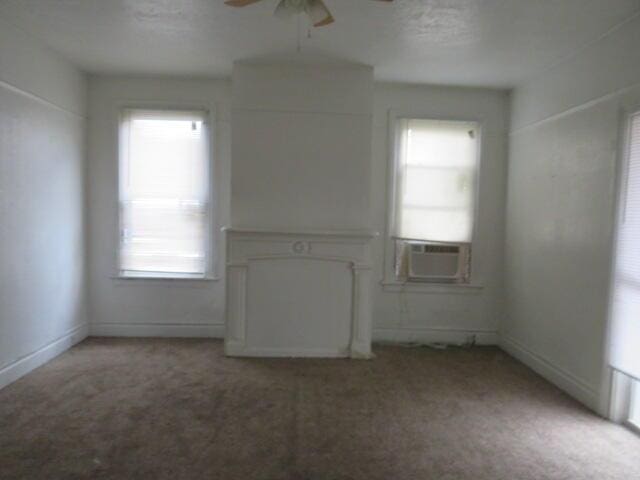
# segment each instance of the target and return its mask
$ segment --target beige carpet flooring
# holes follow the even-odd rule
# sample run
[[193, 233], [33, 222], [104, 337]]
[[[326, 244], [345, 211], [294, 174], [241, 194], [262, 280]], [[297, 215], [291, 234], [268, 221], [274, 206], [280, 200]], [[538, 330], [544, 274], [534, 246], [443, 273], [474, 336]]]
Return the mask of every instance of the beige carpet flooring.
[[89, 339], [47, 364], [0, 391], [0, 479], [100, 479], [331, 480], [335, 479], [498, 480], [627, 480], [640, 479], [640, 437], [597, 417], [497, 348], [442, 350], [376, 347], [377, 358], [373, 361], [232, 359], [223, 357], [221, 342], [212, 340], [140, 339]]

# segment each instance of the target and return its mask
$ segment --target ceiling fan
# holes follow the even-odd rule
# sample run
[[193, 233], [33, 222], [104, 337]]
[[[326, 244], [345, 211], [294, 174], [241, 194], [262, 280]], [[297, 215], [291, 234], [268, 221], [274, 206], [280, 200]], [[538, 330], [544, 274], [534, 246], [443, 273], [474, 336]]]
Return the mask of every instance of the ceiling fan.
[[[334, 18], [325, 4], [323, 0], [280, 0], [275, 11], [275, 15], [281, 18], [287, 18], [295, 14], [306, 13], [309, 17], [314, 27], [320, 27], [328, 25], [334, 22]], [[226, 0], [224, 4], [235, 7], [244, 7], [258, 2], [262, 0]], [[378, 1], [390, 2], [394, 0], [375, 0]]]

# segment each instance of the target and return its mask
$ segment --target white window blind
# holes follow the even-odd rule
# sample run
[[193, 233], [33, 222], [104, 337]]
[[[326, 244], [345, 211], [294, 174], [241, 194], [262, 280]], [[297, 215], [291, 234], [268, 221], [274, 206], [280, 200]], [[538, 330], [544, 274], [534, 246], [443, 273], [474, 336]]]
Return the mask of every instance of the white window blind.
[[135, 276], [149, 274], [160, 276], [205, 275], [207, 271], [207, 257], [209, 181], [207, 129], [205, 112], [193, 111], [163, 111], [130, 109], [123, 112], [120, 134], [120, 269], [122, 275]]
[[395, 236], [404, 239], [454, 243], [470, 243], [472, 239], [475, 191], [478, 161], [477, 148], [478, 127], [476, 123], [410, 119], [400, 119], [398, 126], [398, 141], [396, 169], [396, 193], [394, 223]]
[[629, 125], [629, 136], [626, 163], [622, 176], [618, 226], [616, 238], [616, 250], [613, 281], [610, 358], [610, 362], [613, 367], [635, 378], [640, 380], [640, 113], [631, 117]]

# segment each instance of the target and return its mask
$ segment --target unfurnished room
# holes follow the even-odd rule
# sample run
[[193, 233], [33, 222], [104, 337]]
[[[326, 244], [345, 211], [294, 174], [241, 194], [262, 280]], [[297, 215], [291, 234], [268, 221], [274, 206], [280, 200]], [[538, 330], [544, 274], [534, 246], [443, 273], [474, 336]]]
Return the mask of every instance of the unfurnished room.
[[0, 0], [0, 480], [640, 480], [640, 0]]

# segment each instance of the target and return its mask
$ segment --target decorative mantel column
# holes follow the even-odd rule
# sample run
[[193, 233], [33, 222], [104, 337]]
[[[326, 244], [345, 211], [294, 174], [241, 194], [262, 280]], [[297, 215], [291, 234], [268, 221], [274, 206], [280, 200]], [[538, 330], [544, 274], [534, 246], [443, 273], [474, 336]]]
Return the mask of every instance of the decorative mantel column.
[[371, 289], [370, 241], [376, 234], [362, 231], [297, 231], [259, 230], [226, 228], [227, 240], [227, 335], [225, 343], [226, 354], [234, 356], [308, 357], [336, 357], [369, 358], [371, 354]]

